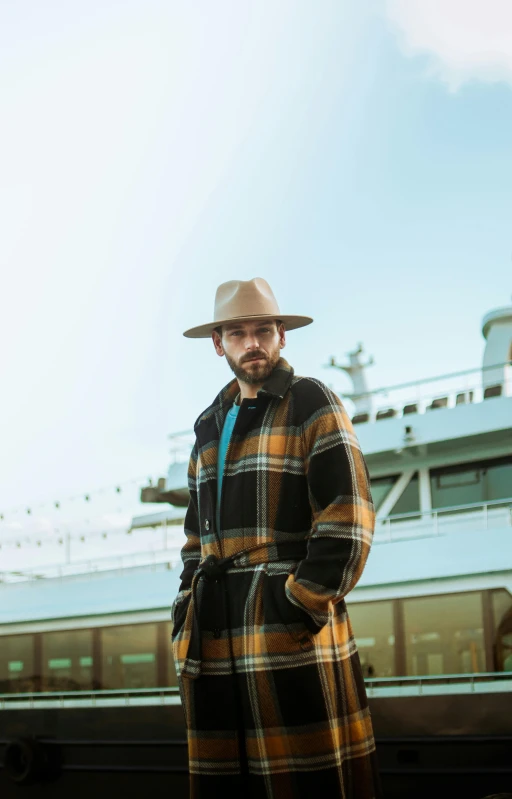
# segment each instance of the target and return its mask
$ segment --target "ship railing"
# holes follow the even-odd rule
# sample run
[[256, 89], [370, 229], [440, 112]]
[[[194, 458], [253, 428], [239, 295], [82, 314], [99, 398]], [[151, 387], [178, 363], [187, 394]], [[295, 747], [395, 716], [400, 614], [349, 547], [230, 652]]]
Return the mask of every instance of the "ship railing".
[[378, 696], [392, 696], [433, 695], [443, 693], [488, 693], [500, 691], [512, 692], [512, 670], [502, 672], [491, 672], [405, 676], [377, 677], [365, 678], [366, 689], [369, 697]]
[[43, 579], [62, 578], [82, 574], [93, 574], [106, 571], [122, 571], [140, 566], [149, 567], [156, 569], [166, 564], [168, 568], [173, 568], [178, 563], [180, 556], [181, 542], [180, 545], [173, 546], [165, 549], [135, 552], [126, 554], [95, 558], [67, 563], [53, 564], [42, 564], [38, 566], [25, 568], [21, 571], [16, 570], [0, 572], [0, 583], [9, 583]]
[[[418, 538], [442, 536], [458, 532], [479, 531], [508, 527], [512, 527], [512, 497], [480, 503], [474, 503], [443, 508], [391, 515], [387, 517], [377, 518], [375, 530], [375, 543], [380, 544]], [[180, 559], [181, 540], [176, 539], [160, 549], [142, 550], [134, 552], [61, 563], [42, 564], [20, 570], [5, 570], [0, 572], [0, 583], [6, 583], [64, 577], [81, 574], [90, 574], [112, 570], [121, 571], [140, 566], [158, 568], [165, 564], [170, 568], [174, 568]]]
[[[100, 707], [104, 705], [132, 706], [144, 704], [180, 704], [180, 699], [178, 686], [170, 687], [130, 688], [94, 690], [4, 693], [0, 695], [0, 710], [56, 707], [73, 707], [79, 705], [93, 707]], [[443, 693], [475, 693], [506, 692], [512, 691], [512, 672], [493, 672], [383, 677], [364, 678], [368, 696], [417, 695]]]
[[479, 531], [507, 527], [512, 527], [512, 497], [478, 503], [472, 503], [442, 508], [391, 515], [387, 517], [377, 518], [375, 533], [375, 542], [379, 543], [415, 538], [440, 536], [458, 532]]
[[481, 403], [497, 397], [512, 397], [512, 362], [507, 361], [502, 363], [490, 365], [379, 388], [360, 393], [340, 393], [342, 399], [354, 403], [355, 411], [352, 418], [353, 423], [375, 422], [396, 417], [408, 418], [412, 415], [435, 411], [442, 408], [450, 408]]
[[169, 450], [171, 465], [178, 463], [184, 463], [188, 462], [195, 440], [195, 435], [193, 430], [189, 429], [188, 430], [172, 433], [168, 435], [170, 446]]

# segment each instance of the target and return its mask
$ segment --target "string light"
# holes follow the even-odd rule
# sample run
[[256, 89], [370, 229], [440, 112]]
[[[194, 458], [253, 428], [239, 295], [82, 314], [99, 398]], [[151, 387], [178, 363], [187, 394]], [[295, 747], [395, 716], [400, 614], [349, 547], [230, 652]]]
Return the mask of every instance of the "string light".
[[43, 509], [51, 504], [55, 509], [60, 509], [63, 503], [68, 502], [73, 502], [79, 499], [89, 502], [94, 495], [99, 494], [105, 494], [112, 491], [120, 495], [123, 491], [123, 486], [132, 485], [142, 485], [146, 484], [153, 485], [153, 478], [139, 477], [124, 482], [120, 484], [99, 488], [84, 494], [78, 495], [70, 496], [62, 500], [56, 500], [52, 503], [48, 502], [44, 502], [37, 505], [33, 505], [29, 507], [17, 507], [9, 509], [0, 514], [0, 521], [4, 521], [6, 515], [18, 513], [23, 510], [30, 516], [35, 508]]
[[[139, 531], [124, 527], [114, 528], [108, 531], [92, 531], [85, 535], [73, 535], [69, 532], [56, 538], [44, 540], [37, 538], [26, 537], [22, 539], [17, 539], [3, 540], [0, 544], [0, 549], [11, 546], [15, 548], [20, 548], [24, 545], [41, 547], [56, 544], [61, 545], [68, 541], [69, 543], [76, 542], [96, 541], [107, 540], [113, 536], [133, 535], [134, 532], [142, 532], [142, 527]], [[181, 524], [184, 520], [181, 516], [175, 519], [160, 523], [162, 525], [150, 525], [153, 534], [158, 533], [164, 526], [170, 523]], [[51, 532], [58, 535], [60, 530], [54, 528]]]
[[[133, 486], [155, 485], [151, 477], [145, 478], [140, 477], [119, 484], [59, 500], [15, 508], [0, 514], [0, 521], [5, 523], [7, 518], [7, 529], [3, 524], [0, 528], [5, 533], [10, 526], [8, 515], [22, 512], [32, 518], [31, 525], [43, 523], [45, 531], [33, 529], [34, 536], [13, 537], [7, 541], [2, 535], [1, 547], [11, 546], [19, 549], [24, 545], [42, 547], [69, 544], [73, 541], [79, 541], [83, 543], [87, 540], [105, 541], [112, 535], [130, 535], [134, 532], [129, 527], [129, 520], [120, 520], [120, 526], [113, 527], [108, 532], [104, 530], [88, 530], [86, 535], [80, 533], [73, 535], [69, 532], [62, 534], [59, 528], [55, 527], [48, 529], [47, 524], [51, 517], [40, 518], [38, 508], [47, 508], [47, 514], [53, 509], [61, 511], [66, 502], [81, 501], [92, 502], [94, 495], [112, 493], [117, 496], [125, 493], [125, 500], [116, 509], [116, 513], [133, 515], [134, 509], [131, 505], [130, 492], [126, 493], [122, 487]], [[96, 519], [82, 518], [68, 519], [66, 523], [76, 525], [86, 525], [88, 529], [92, 523], [104, 524], [108, 516], [105, 510], [105, 518], [101, 519], [102, 514], [99, 510]], [[19, 522], [13, 523], [14, 528], [19, 527]], [[177, 519], [176, 523], [182, 522], [183, 518]], [[113, 507], [107, 512], [112, 513]], [[75, 515], [70, 508], [70, 514]]]

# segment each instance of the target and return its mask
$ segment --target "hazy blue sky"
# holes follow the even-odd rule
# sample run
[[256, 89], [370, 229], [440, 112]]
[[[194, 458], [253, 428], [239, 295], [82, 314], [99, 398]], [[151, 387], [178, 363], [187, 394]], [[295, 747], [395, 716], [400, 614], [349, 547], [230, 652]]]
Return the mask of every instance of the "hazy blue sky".
[[287, 0], [170, 2], [166, 0], [17, 2], [0, 4], [1, 180], [1, 286], [0, 505], [2, 509], [84, 491], [144, 474], [163, 474], [167, 466], [167, 433], [188, 428], [231, 375], [208, 341], [185, 340], [182, 329], [211, 320], [215, 286], [228, 279], [263, 276], [272, 284], [283, 312], [313, 315], [314, 325], [291, 334], [285, 355], [300, 374], [314, 375], [343, 390], [349, 387], [347, 378], [322, 368], [332, 353], [340, 359], [361, 340], [377, 362], [369, 374], [373, 387], [480, 365], [483, 353], [480, 320], [489, 309], [509, 303], [512, 290], [512, 11], [504, 0], [470, 4], [455, 0], [408, 0], [359, 2]]

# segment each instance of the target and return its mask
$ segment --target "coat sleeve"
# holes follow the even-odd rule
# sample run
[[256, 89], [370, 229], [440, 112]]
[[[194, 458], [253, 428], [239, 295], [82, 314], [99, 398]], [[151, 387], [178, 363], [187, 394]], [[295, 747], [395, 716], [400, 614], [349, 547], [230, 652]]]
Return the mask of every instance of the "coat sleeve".
[[186, 542], [181, 550], [181, 557], [184, 567], [180, 576], [181, 582], [179, 592], [172, 605], [171, 616], [174, 622], [174, 616], [177, 605], [190, 594], [193, 575], [199, 564], [201, 557], [201, 552], [198, 507], [197, 472], [198, 450], [196, 442], [192, 451], [188, 468], [188, 486], [190, 497], [184, 524], [184, 530], [186, 538]]
[[286, 591], [288, 599], [314, 623], [306, 625], [316, 633], [327, 623], [333, 604], [344, 598], [354, 587], [360, 578], [370, 550], [375, 523], [375, 513], [371, 495], [369, 473], [351, 422], [340, 399], [324, 385], [315, 381], [323, 396], [303, 424], [302, 431], [309, 499], [312, 513], [312, 528], [308, 538], [307, 556], [299, 563], [295, 572], [287, 578]]

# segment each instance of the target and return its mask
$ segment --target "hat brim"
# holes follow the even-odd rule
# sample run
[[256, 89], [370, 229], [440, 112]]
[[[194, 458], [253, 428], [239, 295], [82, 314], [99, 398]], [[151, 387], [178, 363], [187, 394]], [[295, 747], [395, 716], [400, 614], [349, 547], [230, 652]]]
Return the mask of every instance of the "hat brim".
[[191, 328], [183, 333], [184, 336], [190, 338], [209, 338], [213, 330], [218, 327], [225, 324], [232, 324], [238, 322], [257, 320], [262, 321], [280, 319], [284, 324], [287, 330], [291, 330], [307, 326], [313, 322], [312, 317], [292, 315], [279, 315], [273, 314], [271, 315], [258, 315], [237, 317], [218, 321]]

